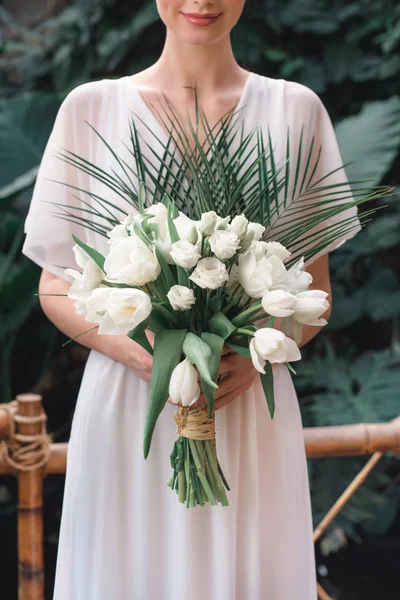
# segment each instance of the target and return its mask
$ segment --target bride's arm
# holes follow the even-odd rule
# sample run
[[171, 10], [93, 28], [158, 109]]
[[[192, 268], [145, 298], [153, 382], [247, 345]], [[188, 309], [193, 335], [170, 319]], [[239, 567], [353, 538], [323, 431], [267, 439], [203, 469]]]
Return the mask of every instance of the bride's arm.
[[[84, 346], [104, 354], [113, 360], [121, 363], [132, 370], [140, 377], [146, 381], [150, 381], [152, 362], [152, 357], [139, 345], [125, 335], [99, 335], [96, 328], [78, 337], [76, 341]], [[53, 296], [39, 295], [39, 299], [43, 312], [54, 325], [68, 337], [72, 338], [96, 326], [86, 321], [84, 315], [76, 315], [74, 307], [74, 301], [66, 296]], [[39, 283], [39, 294], [67, 294], [71, 284], [64, 280], [43, 269]]]

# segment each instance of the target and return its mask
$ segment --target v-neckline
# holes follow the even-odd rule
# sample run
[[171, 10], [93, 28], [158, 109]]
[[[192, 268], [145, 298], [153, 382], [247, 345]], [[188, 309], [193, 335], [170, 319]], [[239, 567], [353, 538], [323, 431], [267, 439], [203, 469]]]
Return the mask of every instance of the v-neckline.
[[[146, 116], [146, 122], [150, 119], [157, 129], [159, 133], [156, 137], [163, 144], [164, 148], [168, 142], [169, 135], [159, 120], [155, 115], [139, 91], [137, 85], [132, 80], [130, 75], [119, 78], [120, 81], [127, 84], [127, 86], [133, 93], [139, 103], [142, 110], [142, 114]], [[232, 115], [236, 115], [238, 111], [242, 109], [245, 101], [250, 92], [252, 80], [258, 75], [254, 72], [250, 71], [242, 88], [241, 94], [236, 105], [232, 111]], [[169, 147], [173, 146], [173, 153], [176, 155], [175, 158], [179, 157], [179, 161], [183, 161], [182, 152], [173, 137]], [[184, 176], [189, 180], [187, 171]], [[149, 126], [148, 121], [146, 126]]]

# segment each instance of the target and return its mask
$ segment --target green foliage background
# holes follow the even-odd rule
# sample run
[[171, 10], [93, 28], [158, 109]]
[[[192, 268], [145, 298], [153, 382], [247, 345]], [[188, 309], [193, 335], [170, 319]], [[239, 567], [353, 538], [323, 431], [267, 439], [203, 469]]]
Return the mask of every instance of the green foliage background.
[[[305, 426], [317, 426], [387, 421], [399, 415], [400, 303], [399, 273], [400, 207], [398, 192], [400, 133], [400, 6], [396, 1], [356, 0], [248, 0], [244, 16], [231, 35], [238, 62], [247, 69], [276, 78], [293, 79], [308, 86], [320, 95], [334, 122], [344, 162], [356, 161], [347, 168], [349, 177], [387, 183], [397, 188], [386, 209], [379, 211], [367, 228], [330, 256], [333, 287], [333, 314], [328, 326], [305, 350], [295, 378]], [[40, 269], [20, 253], [23, 237], [23, 225], [42, 154], [61, 100], [73, 88], [86, 81], [135, 73], [155, 62], [161, 51], [165, 34], [152, 0], [76, 0], [50, 19], [28, 28], [0, 6], [0, 21], [12, 36], [0, 46], [0, 401], [9, 402], [16, 393], [34, 390], [43, 393], [49, 418], [48, 427], [56, 441], [66, 441], [86, 352], [78, 347], [60, 347], [66, 339], [43, 317], [35, 295]], [[395, 456], [386, 457], [335, 521], [319, 548], [325, 555], [340, 548], [344, 534], [359, 542], [388, 531], [400, 507], [399, 464]], [[309, 461], [314, 519], [316, 525], [365, 462], [364, 458], [336, 459]], [[63, 478], [46, 481], [47, 501], [54, 500], [53, 510], [48, 516], [47, 543], [56, 545], [61, 493]], [[0, 488], [0, 520], [15, 514], [15, 488], [8, 482]], [[13, 540], [12, 524], [8, 533]]]

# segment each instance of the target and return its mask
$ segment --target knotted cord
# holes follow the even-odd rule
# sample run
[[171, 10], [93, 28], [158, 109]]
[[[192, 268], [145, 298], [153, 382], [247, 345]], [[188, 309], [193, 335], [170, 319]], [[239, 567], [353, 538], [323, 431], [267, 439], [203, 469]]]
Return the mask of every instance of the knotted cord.
[[[47, 463], [51, 450], [50, 445], [52, 441], [51, 437], [46, 432], [45, 423], [47, 419], [46, 415], [43, 410], [40, 415], [34, 416], [24, 416], [17, 414], [18, 401], [16, 400], [0, 405], [0, 410], [5, 410], [9, 416], [9, 425], [10, 429], [7, 440], [0, 440], [0, 459], [4, 457], [5, 461], [14, 468], [20, 471], [28, 471], [40, 468]], [[41, 422], [42, 426], [40, 433], [32, 435], [22, 434], [17, 430], [18, 423], [34, 424], [33, 423]]]
[[177, 434], [180, 436], [195, 440], [213, 440], [215, 437], [215, 428], [214, 413], [210, 418], [207, 408], [180, 406], [175, 413], [174, 417], [177, 425]]

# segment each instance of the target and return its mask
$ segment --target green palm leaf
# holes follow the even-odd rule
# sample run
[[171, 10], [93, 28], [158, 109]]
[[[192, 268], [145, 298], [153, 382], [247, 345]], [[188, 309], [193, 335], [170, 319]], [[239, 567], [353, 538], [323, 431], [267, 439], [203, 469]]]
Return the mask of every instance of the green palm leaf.
[[[97, 130], [89, 124], [120, 167], [122, 176], [112, 170], [108, 172], [73, 152], [60, 153], [60, 158], [97, 180], [115, 193], [122, 201], [124, 208], [88, 190], [78, 190], [89, 197], [91, 201], [83, 201], [81, 209], [65, 204], [59, 216], [88, 227], [103, 235], [133, 208], [139, 210], [138, 187], [141, 183], [148, 192], [153, 185], [153, 192], [146, 194], [145, 206], [161, 201], [166, 194], [173, 200], [178, 209], [194, 220], [199, 219], [202, 212], [214, 210], [223, 217], [243, 213], [251, 220], [266, 225], [265, 239], [278, 240], [296, 254], [303, 252], [307, 259], [359, 226], [357, 216], [337, 218], [344, 210], [390, 195], [392, 189], [386, 186], [372, 186], [366, 181], [347, 182], [344, 175], [342, 181], [328, 184], [329, 178], [344, 169], [344, 165], [325, 173], [314, 181], [321, 158], [321, 148], [315, 149], [315, 137], [306, 145], [302, 128], [297, 148], [292, 147], [289, 128], [286, 134], [286, 154], [283, 166], [279, 165], [270, 130], [265, 143], [262, 128], [256, 128], [245, 136], [243, 132], [243, 122], [238, 115], [240, 111], [223, 115], [214, 127], [210, 125], [203, 110], [199, 109], [196, 92], [196, 118], [194, 124], [187, 115], [189, 134], [166, 98], [163, 113], [155, 110], [166, 132], [166, 143], [138, 115], [132, 117], [129, 130], [131, 147], [126, 147], [132, 159], [131, 165], [117, 153]], [[357, 212], [363, 226], [377, 209], [370, 208], [364, 212]], [[150, 141], [144, 139], [137, 126], [140, 121], [150, 134]], [[199, 123], [203, 128], [206, 137], [202, 143], [199, 138]], [[153, 147], [162, 147], [161, 154]], [[318, 226], [317, 233], [308, 233]]]

